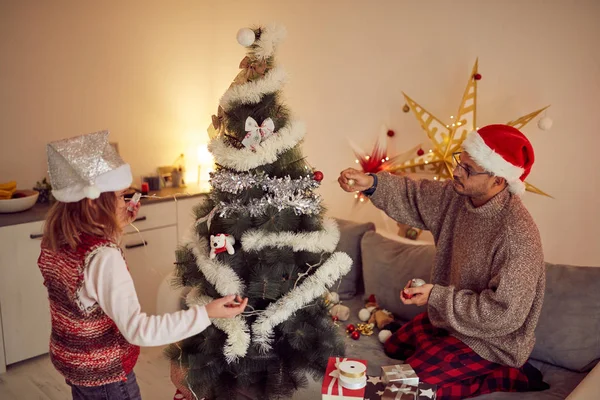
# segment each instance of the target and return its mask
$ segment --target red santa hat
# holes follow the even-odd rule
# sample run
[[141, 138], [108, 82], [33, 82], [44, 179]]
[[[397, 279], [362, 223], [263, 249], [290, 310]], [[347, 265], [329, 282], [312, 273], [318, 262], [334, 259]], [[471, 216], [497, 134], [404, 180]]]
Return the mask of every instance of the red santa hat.
[[506, 179], [510, 191], [515, 194], [520, 195], [525, 192], [525, 185], [524, 181], [529, 174], [534, 161], [534, 152], [531, 144], [524, 134], [514, 127], [498, 124], [483, 127], [468, 134], [462, 145], [464, 149], [475, 162], [487, 171], [499, 177]]

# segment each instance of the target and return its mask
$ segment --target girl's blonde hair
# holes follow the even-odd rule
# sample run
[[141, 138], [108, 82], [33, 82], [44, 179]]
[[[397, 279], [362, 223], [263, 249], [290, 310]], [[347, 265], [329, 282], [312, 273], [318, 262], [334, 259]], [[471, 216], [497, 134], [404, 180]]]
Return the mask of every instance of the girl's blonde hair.
[[46, 216], [43, 235], [43, 245], [54, 251], [66, 246], [74, 250], [81, 242], [80, 234], [82, 233], [117, 241], [122, 232], [117, 213], [117, 203], [118, 199], [115, 192], [104, 192], [95, 200], [84, 199], [77, 202], [70, 203], [58, 202], [53, 205]]

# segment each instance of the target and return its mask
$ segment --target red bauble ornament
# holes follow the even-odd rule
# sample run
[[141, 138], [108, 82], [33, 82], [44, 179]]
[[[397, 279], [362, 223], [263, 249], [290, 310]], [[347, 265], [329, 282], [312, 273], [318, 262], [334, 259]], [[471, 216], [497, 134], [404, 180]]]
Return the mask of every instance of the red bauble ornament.
[[331, 317], [333, 322], [337, 322], [339, 319], [339, 317], [335, 315]]
[[353, 331], [350, 336], [351, 336], [352, 339], [357, 340], [360, 338], [360, 332], [356, 331]]
[[349, 324], [346, 328], [346, 330], [348, 333], [352, 333], [356, 331], [356, 329], [354, 325], [353, 324]]
[[482, 75], [478, 73], [476, 74], [472, 77], [476, 80], [481, 80], [482, 76]]
[[387, 136], [390, 137], [394, 137], [395, 133], [393, 130], [388, 130], [387, 132]]
[[423, 149], [419, 149], [417, 152], [418, 157], [419, 156], [423, 156], [425, 152], [424, 151]]
[[324, 176], [322, 172], [320, 171], [315, 171], [313, 176], [315, 181], [321, 182]]

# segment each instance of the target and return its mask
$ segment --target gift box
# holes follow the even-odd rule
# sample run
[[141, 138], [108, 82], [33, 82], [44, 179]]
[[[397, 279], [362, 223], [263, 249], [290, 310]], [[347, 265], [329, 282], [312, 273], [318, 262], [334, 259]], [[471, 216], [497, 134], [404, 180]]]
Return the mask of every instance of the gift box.
[[365, 360], [361, 360], [348, 358], [330, 357], [323, 381], [321, 393], [322, 393], [322, 400], [363, 400], [365, 396], [365, 388], [367, 381], [366, 371], [367, 363]]
[[388, 385], [387, 385], [381, 397], [381, 400], [417, 400], [418, 389], [417, 387], [406, 384], [394, 382]]
[[418, 387], [417, 400], [424, 400], [428, 399], [432, 400], [437, 399], [436, 395], [437, 389], [437, 385], [430, 384], [420, 381]]
[[398, 364], [391, 366], [382, 366], [382, 376], [384, 383], [388, 384], [393, 383], [402, 383], [414, 386], [418, 386], [419, 382], [419, 378], [415, 372], [409, 364]]
[[364, 400], [380, 400], [385, 390], [386, 385], [381, 378], [382, 377], [367, 376], [367, 384], [365, 390]]

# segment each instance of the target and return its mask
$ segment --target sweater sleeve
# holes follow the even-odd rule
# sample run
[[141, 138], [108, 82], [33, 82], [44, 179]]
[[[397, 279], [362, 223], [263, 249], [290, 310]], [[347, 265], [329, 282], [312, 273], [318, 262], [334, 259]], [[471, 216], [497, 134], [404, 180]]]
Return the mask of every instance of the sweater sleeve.
[[144, 346], [159, 346], [179, 341], [199, 333], [208, 327], [211, 323], [204, 306], [194, 306], [189, 309], [158, 316], [150, 316], [142, 312], [132, 279], [124, 260], [118, 249], [110, 248], [104, 248], [92, 259], [84, 273], [84, 285], [83, 289], [88, 297], [96, 301], [101, 308], [115, 323], [121, 333], [127, 341], [135, 345]]
[[450, 200], [448, 192], [450, 181], [442, 182], [423, 179], [415, 180], [405, 177], [384, 173], [377, 173], [378, 182], [376, 189], [370, 197], [373, 204], [393, 219], [404, 224], [431, 231], [436, 238], [440, 229], [441, 223], [444, 214], [442, 210], [446, 207]]
[[[469, 289], [458, 290], [453, 286], [434, 285], [430, 294], [428, 305], [428, 311], [430, 319], [435, 326], [476, 338], [482, 338], [507, 335], [519, 329], [524, 323], [528, 316], [537, 292], [538, 283], [545, 269], [541, 247], [524, 238], [524, 240], [513, 242], [518, 244], [504, 250], [504, 255], [499, 257], [492, 269], [492, 275], [487, 287], [479, 293]], [[482, 266], [481, 271], [487, 270], [487, 266]]]

